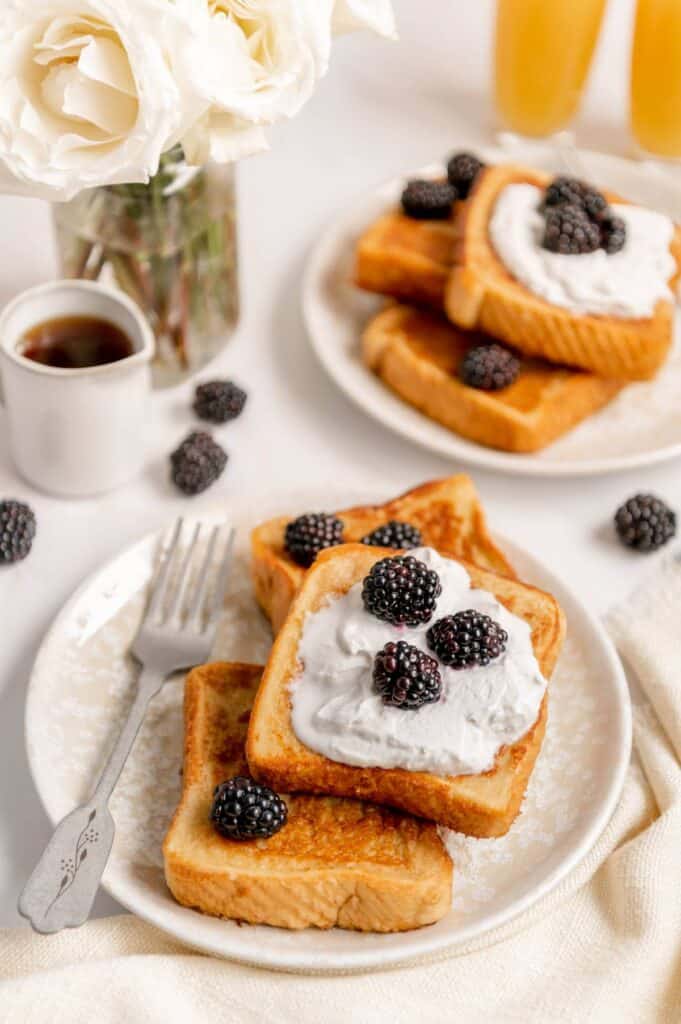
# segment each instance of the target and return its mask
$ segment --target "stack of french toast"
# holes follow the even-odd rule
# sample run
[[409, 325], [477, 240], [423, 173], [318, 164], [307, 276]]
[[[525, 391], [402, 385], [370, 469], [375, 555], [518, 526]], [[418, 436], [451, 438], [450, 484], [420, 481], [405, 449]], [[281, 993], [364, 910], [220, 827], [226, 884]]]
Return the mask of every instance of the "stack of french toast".
[[457, 153], [450, 159], [441, 179], [411, 181], [405, 187], [400, 204], [369, 225], [357, 243], [355, 281], [363, 289], [383, 295], [392, 301], [366, 325], [362, 343], [363, 362], [398, 396], [450, 430], [477, 443], [509, 452], [526, 453], [538, 451], [611, 402], [627, 384], [653, 378], [663, 365], [672, 346], [676, 284], [681, 264], [681, 231], [671, 220], [572, 177], [553, 177], [533, 169], [508, 164], [486, 165], [470, 153]]
[[433, 923], [450, 911], [454, 869], [445, 842], [447, 828], [475, 837], [503, 837], [517, 816], [543, 739], [549, 706], [549, 682], [564, 640], [565, 621], [554, 597], [522, 582], [488, 531], [482, 507], [470, 478], [460, 475], [421, 486], [385, 504], [269, 520], [252, 530], [252, 580], [256, 598], [273, 627], [274, 643], [266, 666], [218, 663], [195, 669], [186, 680], [183, 792], [164, 844], [166, 880], [179, 903], [214, 916], [293, 929], [334, 927], [377, 932], [402, 931]]

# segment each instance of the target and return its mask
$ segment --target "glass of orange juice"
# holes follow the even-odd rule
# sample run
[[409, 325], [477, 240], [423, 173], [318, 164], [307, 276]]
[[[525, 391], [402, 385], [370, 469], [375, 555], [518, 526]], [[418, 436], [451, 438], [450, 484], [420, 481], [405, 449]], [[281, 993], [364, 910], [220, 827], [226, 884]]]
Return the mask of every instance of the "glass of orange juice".
[[633, 40], [630, 89], [630, 119], [632, 134], [644, 150], [657, 156], [672, 158], [681, 158], [681, 0], [638, 0]]
[[565, 127], [576, 112], [591, 62], [607, 0], [498, 0], [495, 50], [495, 91], [497, 108], [506, 126], [523, 135], [539, 137], [549, 135]]

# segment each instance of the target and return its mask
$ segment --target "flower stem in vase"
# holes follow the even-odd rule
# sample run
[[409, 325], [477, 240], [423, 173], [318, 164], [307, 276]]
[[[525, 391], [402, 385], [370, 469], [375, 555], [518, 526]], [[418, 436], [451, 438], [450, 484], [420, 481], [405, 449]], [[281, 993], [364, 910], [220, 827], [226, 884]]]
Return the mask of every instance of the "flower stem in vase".
[[236, 323], [238, 306], [236, 264], [234, 171], [231, 167], [189, 168], [178, 148], [163, 156], [158, 172], [147, 185], [114, 185], [80, 194], [75, 200], [54, 208], [63, 268], [66, 275], [95, 279], [103, 275], [111, 278], [145, 311], [157, 339], [157, 353], [154, 371], [157, 384], [175, 383], [203, 365], [222, 348]]

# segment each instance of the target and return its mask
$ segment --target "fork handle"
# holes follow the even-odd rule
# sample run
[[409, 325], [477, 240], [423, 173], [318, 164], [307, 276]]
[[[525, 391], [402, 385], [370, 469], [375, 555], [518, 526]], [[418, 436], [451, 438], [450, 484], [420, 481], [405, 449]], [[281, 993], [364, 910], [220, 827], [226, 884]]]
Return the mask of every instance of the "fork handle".
[[99, 778], [94, 791], [92, 801], [102, 806], [106, 805], [121, 774], [135, 739], [142, 725], [149, 703], [163, 685], [165, 674], [148, 668], [143, 668], [139, 676], [135, 696], [124, 724]]
[[92, 796], [85, 804], [75, 809], [60, 822], [21, 894], [18, 905], [19, 912], [28, 919], [36, 931], [47, 934], [83, 924], [88, 917], [109, 857], [115, 831], [113, 819], [108, 809], [108, 802], [142, 723], [149, 703], [164, 682], [164, 674], [145, 669], [140, 674], [133, 703], [114, 747], [108, 758]]

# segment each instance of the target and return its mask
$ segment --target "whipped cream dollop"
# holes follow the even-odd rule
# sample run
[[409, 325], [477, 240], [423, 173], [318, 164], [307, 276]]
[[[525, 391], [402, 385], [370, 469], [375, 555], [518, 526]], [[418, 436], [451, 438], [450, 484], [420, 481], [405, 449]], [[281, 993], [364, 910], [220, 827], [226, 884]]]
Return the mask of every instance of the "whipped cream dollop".
[[626, 224], [626, 241], [620, 252], [610, 255], [600, 248], [596, 252], [574, 255], [557, 254], [542, 248], [545, 221], [540, 209], [544, 191], [532, 185], [520, 183], [506, 186], [497, 199], [489, 226], [490, 239], [499, 257], [513, 277], [536, 295], [555, 305], [567, 308], [578, 313], [628, 318], [651, 317], [658, 299], [673, 300], [669, 282], [676, 269], [670, 246], [674, 231], [673, 221], [660, 213], [633, 205], [613, 204], [612, 209]]
[[[475, 774], [490, 770], [501, 747], [520, 739], [536, 721], [546, 686], [534, 654], [529, 625], [502, 606], [490, 592], [471, 588], [470, 576], [459, 563], [446, 559], [428, 547], [408, 552], [436, 571], [443, 587], [431, 623], [415, 628], [392, 626], [366, 611], [362, 602], [362, 581], [306, 617], [298, 652], [300, 671], [291, 685], [292, 726], [302, 744], [334, 761], [356, 766], [395, 767], [444, 775]], [[438, 618], [470, 608], [490, 616], [508, 632], [506, 652], [486, 666], [455, 670], [440, 664], [443, 686], [441, 700], [414, 710], [387, 706], [373, 688], [372, 671], [375, 656], [388, 641], [404, 640], [433, 656], [426, 643], [426, 631]]]

